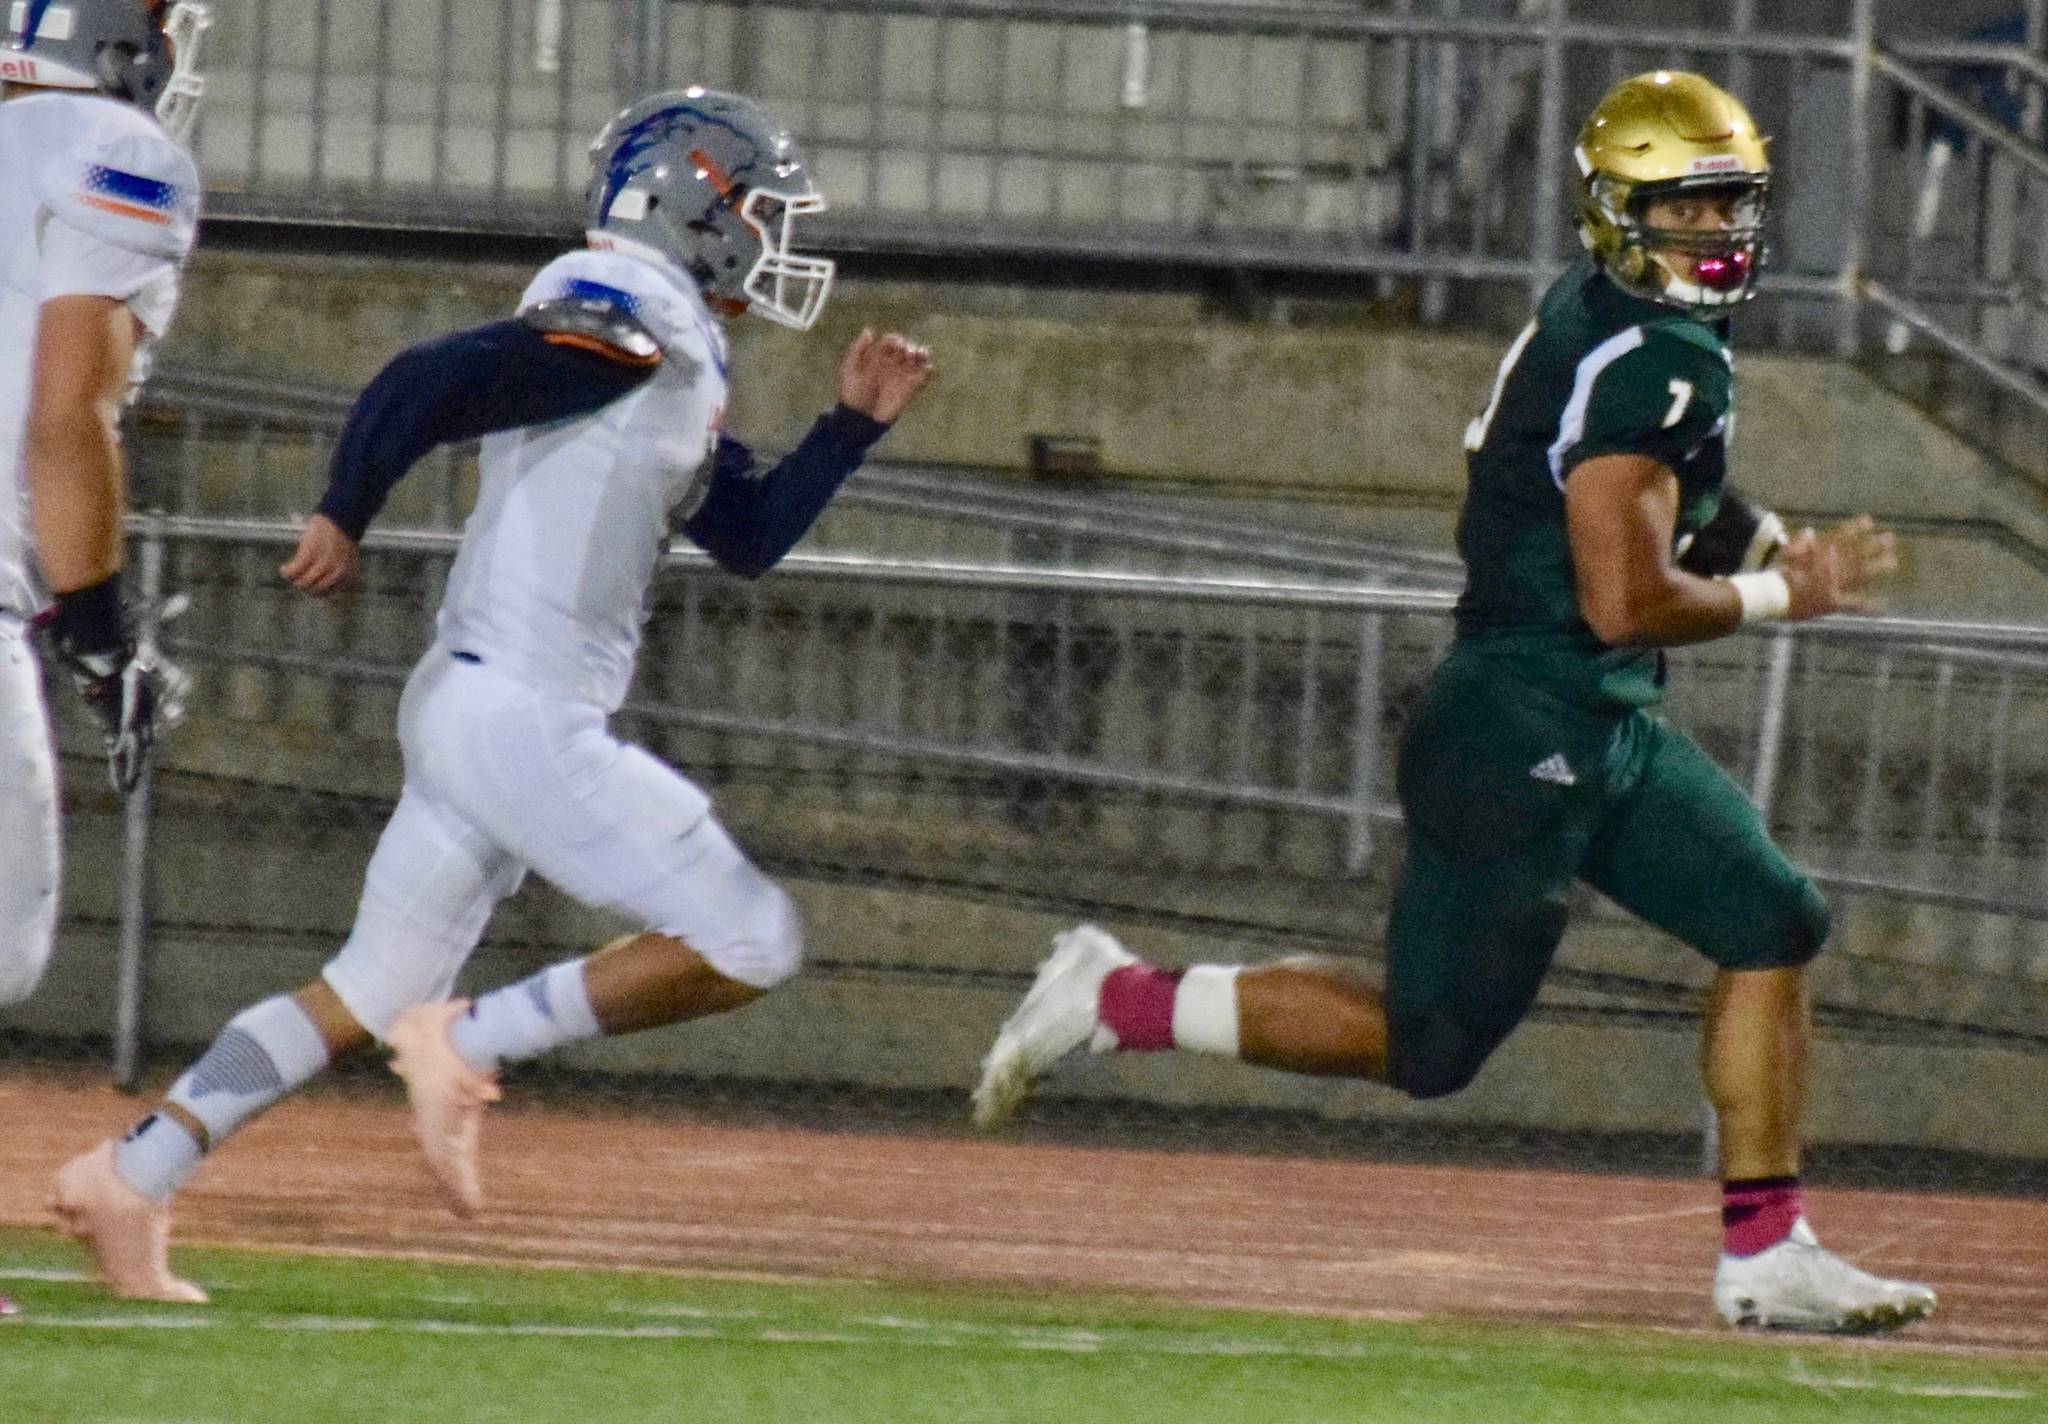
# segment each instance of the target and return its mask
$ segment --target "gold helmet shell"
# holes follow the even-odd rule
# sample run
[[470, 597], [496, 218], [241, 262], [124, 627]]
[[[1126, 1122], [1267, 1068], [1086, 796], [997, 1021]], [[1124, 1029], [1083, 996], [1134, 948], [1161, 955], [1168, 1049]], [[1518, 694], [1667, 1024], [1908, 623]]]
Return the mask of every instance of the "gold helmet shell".
[[[1770, 180], [1768, 145], [1743, 103], [1703, 76], [1676, 71], [1657, 71], [1625, 80], [1608, 92], [1586, 122], [1574, 152], [1583, 181], [1576, 216], [1582, 240], [1609, 276], [1630, 293], [1709, 317], [1752, 296], [1765, 254], [1762, 233]], [[1648, 227], [1643, 215], [1652, 202], [1686, 192], [1739, 193], [1741, 215], [1733, 229], [1710, 233], [1675, 232]], [[1659, 254], [1683, 254], [1688, 260], [1673, 268]]]

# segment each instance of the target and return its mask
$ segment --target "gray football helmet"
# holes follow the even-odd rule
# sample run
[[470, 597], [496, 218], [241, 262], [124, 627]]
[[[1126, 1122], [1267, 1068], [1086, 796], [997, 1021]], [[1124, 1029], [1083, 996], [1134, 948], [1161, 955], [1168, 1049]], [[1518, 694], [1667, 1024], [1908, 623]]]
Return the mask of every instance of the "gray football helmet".
[[791, 135], [749, 99], [696, 87], [650, 96], [622, 112], [593, 142], [587, 225], [592, 246], [640, 247], [691, 274], [706, 294], [740, 304], [780, 324], [802, 330], [814, 324], [833, 282], [834, 262], [790, 250], [795, 218], [826, 209]]
[[0, 79], [19, 84], [93, 91], [152, 110], [175, 141], [185, 142], [205, 86], [197, 68], [200, 37], [212, 22], [208, 6], [184, 0], [174, 5], [167, 0], [0, 0], [5, 9], [4, 43], [0, 43]]

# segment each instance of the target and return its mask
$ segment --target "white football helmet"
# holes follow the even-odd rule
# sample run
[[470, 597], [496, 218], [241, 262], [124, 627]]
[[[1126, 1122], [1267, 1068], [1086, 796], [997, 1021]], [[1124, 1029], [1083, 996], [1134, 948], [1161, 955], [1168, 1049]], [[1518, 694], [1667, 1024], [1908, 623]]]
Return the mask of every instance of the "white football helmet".
[[588, 237], [593, 247], [637, 247], [686, 270], [707, 294], [740, 304], [780, 324], [802, 330], [814, 324], [833, 283], [834, 262], [790, 250], [795, 218], [825, 210], [793, 137], [756, 104], [740, 96], [694, 87], [651, 96], [623, 111], [591, 145], [593, 172], [588, 194]]
[[6, 21], [0, 46], [0, 79], [17, 84], [93, 91], [152, 110], [175, 142], [185, 142], [205, 87], [196, 67], [201, 36], [212, 23], [208, 6], [187, 0], [171, 5], [168, 0], [0, 0]]

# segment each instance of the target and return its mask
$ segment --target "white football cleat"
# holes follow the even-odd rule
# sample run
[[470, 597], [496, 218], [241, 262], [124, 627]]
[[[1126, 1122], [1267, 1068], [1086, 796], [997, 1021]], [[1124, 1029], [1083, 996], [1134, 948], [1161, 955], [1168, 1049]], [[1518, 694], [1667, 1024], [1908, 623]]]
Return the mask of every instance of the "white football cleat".
[[111, 1140], [67, 1162], [56, 1174], [53, 1207], [62, 1233], [84, 1244], [100, 1277], [119, 1298], [202, 1305], [209, 1300], [206, 1291], [173, 1275], [168, 1267], [169, 1211], [128, 1186], [115, 1170]]
[[1935, 1292], [1927, 1285], [1881, 1278], [1858, 1268], [1821, 1247], [1803, 1216], [1785, 1240], [1751, 1257], [1721, 1256], [1712, 1292], [1716, 1309], [1729, 1326], [1829, 1333], [1873, 1333], [1895, 1329], [1929, 1315], [1936, 1306]]
[[1007, 1120], [1030, 1093], [1036, 1081], [1063, 1057], [1086, 1044], [1098, 1052], [1115, 1048], [1115, 1038], [1099, 1021], [1099, 1002], [1103, 980], [1114, 970], [1140, 962], [1108, 933], [1090, 924], [1056, 935], [1054, 952], [1041, 963], [1029, 992], [1003, 1025], [983, 1064], [983, 1072], [973, 1095], [973, 1122], [988, 1129]]
[[467, 999], [418, 1006], [401, 1014], [384, 1036], [393, 1053], [390, 1068], [406, 1082], [416, 1141], [451, 1210], [460, 1217], [475, 1216], [483, 1201], [477, 1160], [483, 1108], [502, 1096], [494, 1077], [472, 1067], [455, 1051], [448, 1033], [453, 1022], [470, 1008]]

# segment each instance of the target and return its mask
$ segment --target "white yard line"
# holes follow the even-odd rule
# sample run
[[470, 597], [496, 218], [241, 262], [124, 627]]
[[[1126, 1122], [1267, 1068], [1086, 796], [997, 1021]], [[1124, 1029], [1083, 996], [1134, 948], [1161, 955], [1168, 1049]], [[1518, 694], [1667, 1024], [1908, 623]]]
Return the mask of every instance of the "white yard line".
[[1823, 1376], [1810, 1373], [1796, 1356], [1791, 1362], [1785, 1377], [1788, 1383], [1825, 1393], [1840, 1391], [1874, 1392], [1910, 1397], [1952, 1399], [1993, 1399], [2025, 1401], [2033, 1397], [2029, 1392], [2013, 1388], [1965, 1384], [1907, 1384], [1868, 1377]]
[[[877, 1348], [1005, 1350], [1023, 1353], [1106, 1354], [1190, 1358], [1354, 1360], [1372, 1357], [1380, 1348], [1372, 1343], [1291, 1344], [1270, 1339], [1160, 1334], [1114, 1330], [1028, 1326], [884, 1315], [859, 1318], [839, 1329], [800, 1329], [706, 1311], [697, 1322], [579, 1325], [542, 1322], [479, 1322], [438, 1319], [407, 1320], [309, 1314], [249, 1317], [223, 1316], [194, 1311], [127, 1315], [39, 1313], [9, 1323], [6, 1331], [41, 1330], [124, 1331], [254, 1329], [292, 1334], [384, 1334], [481, 1338], [547, 1338]], [[1812, 1374], [1796, 1357], [1788, 1368], [1760, 1359], [1756, 1370], [1728, 1364], [1645, 1362], [1648, 1372], [1780, 1383], [1821, 1391], [1855, 1391], [1934, 1399], [2027, 1401], [2035, 1396], [2021, 1389], [1960, 1381], [1918, 1384], [1861, 1377]]]
[[861, 1346], [866, 1347], [995, 1349], [1094, 1354], [1106, 1348], [1128, 1353], [1181, 1356], [1360, 1359], [1373, 1353], [1369, 1345], [1301, 1346], [1272, 1340], [1158, 1337], [956, 1321], [915, 1321], [891, 1317], [858, 1323], [870, 1328], [812, 1330], [743, 1322], [710, 1314], [701, 1324], [574, 1325], [545, 1322], [477, 1322], [436, 1319], [403, 1320], [317, 1315], [230, 1317], [197, 1312], [131, 1315], [71, 1315], [41, 1311], [9, 1324], [8, 1330], [77, 1329], [100, 1331], [201, 1330], [243, 1328], [298, 1334], [378, 1333], [496, 1338], [559, 1338], [640, 1341], [686, 1340], [722, 1343]]

